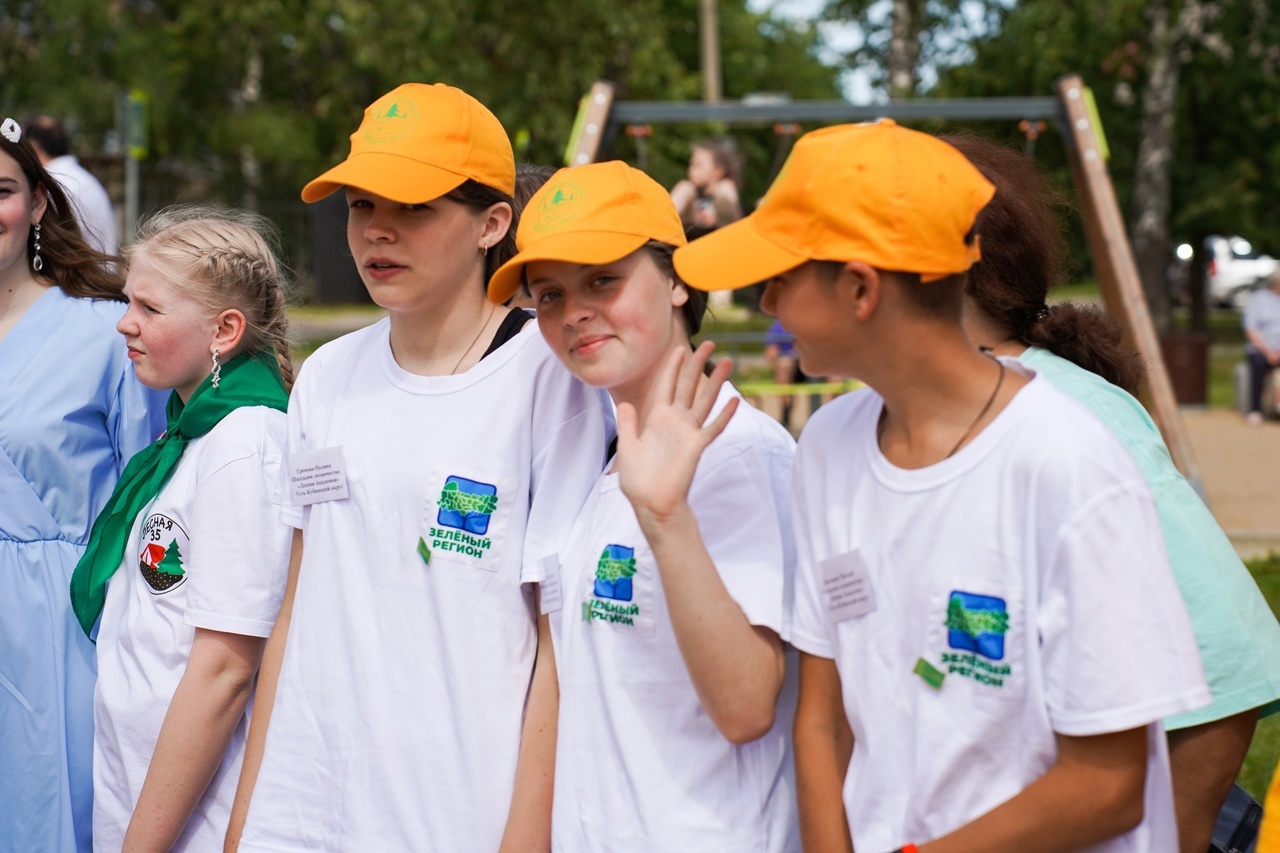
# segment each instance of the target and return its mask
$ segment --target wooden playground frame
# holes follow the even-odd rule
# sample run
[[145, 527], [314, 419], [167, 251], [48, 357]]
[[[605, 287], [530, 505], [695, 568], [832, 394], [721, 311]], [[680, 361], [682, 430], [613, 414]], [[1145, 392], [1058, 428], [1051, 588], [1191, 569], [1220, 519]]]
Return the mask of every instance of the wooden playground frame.
[[1072, 73], [1056, 80], [1052, 97], [969, 99], [920, 99], [877, 105], [856, 105], [843, 101], [792, 101], [764, 104], [735, 101], [716, 102], [615, 101], [613, 83], [597, 80], [581, 103], [566, 159], [571, 166], [594, 162], [621, 128], [626, 126], [714, 121], [730, 125], [788, 122], [827, 123], [866, 121], [884, 117], [900, 120], [972, 120], [1051, 121], [1064, 139], [1093, 263], [1107, 310], [1115, 316], [1146, 363], [1149, 404], [1176, 466], [1200, 490], [1199, 470], [1178, 407], [1145, 298], [1105, 160], [1103, 137], [1081, 77]]

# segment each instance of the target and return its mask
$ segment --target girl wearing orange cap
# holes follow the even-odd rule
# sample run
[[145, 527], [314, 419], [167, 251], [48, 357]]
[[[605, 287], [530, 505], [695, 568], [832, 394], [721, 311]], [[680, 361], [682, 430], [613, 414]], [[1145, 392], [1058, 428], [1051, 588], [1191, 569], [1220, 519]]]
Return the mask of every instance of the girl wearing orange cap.
[[544, 840], [548, 833], [553, 698], [548, 642], [539, 642], [529, 572], [539, 559], [560, 549], [555, 537], [568, 528], [602, 465], [610, 427], [602, 397], [564, 372], [524, 312], [487, 303], [484, 288], [489, 272], [510, 252], [515, 161], [504, 129], [483, 104], [451, 86], [405, 84], [372, 103], [352, 140], [350, 157], [303, 189], [308, 202], [342, 190], [349, 204], [348, 243], [365, 285], [389, 318], [320, 348], [303, 366], [290, 405], [288, 470], [294, 504], [281, 514], [296, 530], [289, 588], [266, 653], [249, 749], [227, 847], [258, 851], [438, 850], [491, 852], [508, 843]]
[[571, 372], [592, 386], [607, 389], [618, 407], [619, 446], [557, 555], [538, 566], [542, 600], [554, 645], [559, 694], [552, 829], [553, 849], [571, 851], [777, 851], [798, 849], [787, 747], [788, 714], [775, 711], [784, 682], [785, 591], [794, 553], [786, 512], [793, 441], [775, 421], [745, 405], [725, 379], [732, 365], [725, 360], [704, 378], [709, 344], [690, 352], [690, 337], [699, 330], [706, 297], [685, 287], [672, 271], [672, 252], [686, 241], [678, 214], [665, 191], [646, 175], [618, 161], [561, 170], [530, 201], [516, 237], [521, 252], [494, 275], [489, 299], [501, 303], [525, 282], [536, 305], [541, 333]]

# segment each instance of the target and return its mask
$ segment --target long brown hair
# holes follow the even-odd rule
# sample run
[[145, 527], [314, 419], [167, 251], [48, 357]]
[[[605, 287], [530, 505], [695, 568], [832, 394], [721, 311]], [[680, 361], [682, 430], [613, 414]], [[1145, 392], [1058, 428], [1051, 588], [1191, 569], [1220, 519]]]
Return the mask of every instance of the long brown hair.
[[965, 293], [1010, 340], [1045, 349], [1096, 374], [1136, 396], [1146, 374], [1141, 356], [1125, 346], [1120, 323], [1095, 306], [1064, 302], [1047, 306], [1048, 291], [1062, 281], [1065, 240], [1053, 207], [1069, 207], [1064, 195], [1050, 185], [1025, 155], [1015, 149], [971, 135], [943, 136], [997, 187], [995, 196], [979, 215], [976, 226], [981, 240], [981, 259], [969, 272]]
[[[22, 171], [32, 194], [43, 188], [48, 202], [41, 221], [40, 254], [43, 264], [39, 275], [50, 280], [70, 296], [96, 298], [126, 301], [123, 292], [124, 278], [119, 258], [99, 252], [86, 242], [69, 199], [59, 184], [44, 168], [26, 136], [15, 143], [0, 134], [0, 150], [14, 159]], [[32, 227], [27, 238], [27, 262], [31, 264], [35, 255], [35, 231]]]

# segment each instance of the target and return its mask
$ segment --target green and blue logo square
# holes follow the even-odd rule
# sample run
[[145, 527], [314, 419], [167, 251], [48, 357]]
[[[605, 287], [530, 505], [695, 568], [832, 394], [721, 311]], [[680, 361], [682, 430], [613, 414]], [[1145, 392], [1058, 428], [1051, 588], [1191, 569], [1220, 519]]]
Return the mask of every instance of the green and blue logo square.
[[609, 543], [604, 549], [598, 561], [593, 590], [596, 597], [621, 601], [631, 601], [633, 596], [633, 578], [636, 572], [636, 561], [634, 555], [634, 548]]
[[437, 523], [443, 527], [448, 527], [483, 536], [487, 531], [492, 513], [496, 510], [498, 499], [496, 486], [471, 480], [464, 477], [451, 475], [447, 478], [440, 497]]
[[1005, 652], [1004, 639], [1008, 629], [1009, 620], [1005, 600], [996, 597], [955, 590], [950, 594], [945, 625], [948, 630], [948, 643], [951, 648], [978, 653], [991, 660], [1002, 660]]

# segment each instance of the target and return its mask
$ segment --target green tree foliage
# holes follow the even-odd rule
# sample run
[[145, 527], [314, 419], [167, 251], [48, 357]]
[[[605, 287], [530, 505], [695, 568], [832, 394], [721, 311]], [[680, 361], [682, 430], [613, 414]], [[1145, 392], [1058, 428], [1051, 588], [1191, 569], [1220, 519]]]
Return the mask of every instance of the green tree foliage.
[[[1169, 234], [1176, 243], [1210, 233], [1244, 233], [1261, 249], [1280, 254], [1280, 88], [1280, 10], [1260, 0], [1221, 0], [1202, 36], [1179, 45], [1180, 76], [1172, 167], [1172, 209]], [[1130, 213], [1141, 117], [1142, 90], [1148, 74], [1150, 26], [1142, 0], [1118, 0], [1063, 4], [1052, 0], [1021, 0], [1004, 9], [996, 8], [989, 32], [970, 40], [972, 61], [941, 70], [933, 95], [942, 97], [1048, 95], [1055, 79], [1066, 73], [1079, 72], [1094, 92], [1111, 151], [1109, 166], [1122, 212]], [[1071, 187], [1064, 148], [1056, 132], [1041, 136], [1035, 154], [1065, 189]], [[980, 130], [1020, 145], [1024, 138], [1014, 124], [983, 126]], [[1184, 8], [1184, 2], [1174, 2], [1174, 16]], [[1085, 245], [1077, 222], [1077, 247]]]
[[[520, 158], [559, 165], [578, 100], [597, 77], [614, 80], [621, 98], [666, 99], [699, 97], [696, 0], [559, 0], [553, 5], [502, 0], [482, 4], [455, 0], [325, 0], [238, 0], [232, 4], [205, 0], [20, 0], [0, 5], [0, 95], [8, 112], [47, 111], [73, 118], [85, 146], [96, 149], [114, 121], [114, 97], [135, 87], [150, 95], [152, 155], [188, 177], [202, 175], [209, 193], [234, 204], [239, 199], [246, 153], [261, 164], [263, 184], [289, 187], [291, 192], [343, 156], [365, 105], [403, 81], [443, 81], [462, 87], [493, 109], [512, 135], [523, 129], [531, 142]], [[816, 32], [747, 10], [745, 0], [721, 3], [722, 49], [726, 97], [764, 89], [790, 91], [794, 97], [835, 96], [836, 73], [815, 58]], [[687, 132], [663, 136], [660, 128], [653, 141], [653, 163], [663, 181], [675, 178], [687, 157]], [[634, 157], [634, 152], [619, 144], [618, 155]]]
[[[845, 64], [866, 71], [872, 85], [881, 86], [895, 97], [904, 97], [914, 94], [920, 82], [919, 73], [923, 67], [950, 67], [963, 62], [969, 56], [968, 43], [978, 34], [992, 30], [1009, 4], [1000, 0], [828, 0], [823, 15], [828, 20], [855, 25], [863, 35], [861, 42], [844, 56]], [[905, 63], [909, 82], [895, 86], [893, 78], [895, 67]]]

